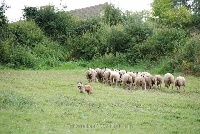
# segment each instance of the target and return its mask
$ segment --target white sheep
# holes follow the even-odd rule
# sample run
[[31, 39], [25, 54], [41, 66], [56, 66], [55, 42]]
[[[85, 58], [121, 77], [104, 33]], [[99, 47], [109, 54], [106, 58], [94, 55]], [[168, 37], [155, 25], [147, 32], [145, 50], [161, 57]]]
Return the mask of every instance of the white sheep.
[[103, 82], [103, 73], [105, 70], [105, 68], [102, 69], [98, 68], [96, 69], [95, 69], [97, 73], [96, 74], [96, 78], [99, 82]]
[[147, 74], [143, 76], [145, 79], [146, 84], [146, 88], [151, 89], [152, 89], [152, 88], [155, 83], [155, 79], [152, 75], [148, 74]]
[[123, 76], [122, 74], [122, 82], [124, 86], [125, 89], [129, 89], [130, 90], [133, 83], [133, 81], [132, 76], [127, 73], [126, 72]]
[[128, 74], [132, 77], [133, 85], [135, 83], [136, 73], [132, 72], [127, 72], [127, 74]]
[[119, 70], [119, 74], [122, 75], [124, 75], [126, 72], [126, 70]]
[[163, 80], [164, 78], [165, 88], [166, 86], [169, 90], [170, 85], [172, 85], [172, 91], [173, 89], [174, 81], [174, 77], [171, 73], [167, 73], [165, 74]]
[[117, 85], [115, 86], [120, 85], [121, 81], [120, 74], [119, 73], [115, 71], [111, 71], [110, 78], [110, 84], [111, 86], [113, 82], [114, 83]]
[[141, 86], [139, 87], [143, 87], [141, 88], [146, 90], [146, 82], [144, 77], [142, 76], [137, 76], [135, 80], [135, 86], [137, 87]]
[[162, 76], [160, 75], [155, 75], [155, 83], [157, 86], [157, 87], [161, 88], [162, 82]]
[[94, 69], [90, 68], [88, 68], [88, 70], [86, 72], [86, 78], [87, 78], [89, 82], [93, 82], [96, 81], [96, 73], [97, 73]]
[[180, 87], [183, 86], [185, 92], [185, 85], [186, 81], [184, 77], [180, 76], [176, 78], [175, 81], [175, 86], [176, 86], [178, 91], [180, 92]]
[[103, 80], [104, 84], [107, 83], [109, 83], [110, 79], [111, 71], [112, 70], [108, 69], [104, 71], [103, 76]]

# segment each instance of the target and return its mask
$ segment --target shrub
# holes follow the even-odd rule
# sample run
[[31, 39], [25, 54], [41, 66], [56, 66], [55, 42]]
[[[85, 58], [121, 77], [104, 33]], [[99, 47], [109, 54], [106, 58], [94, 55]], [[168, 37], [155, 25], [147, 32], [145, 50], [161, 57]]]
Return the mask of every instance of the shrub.
[[13, 23], [9, 25], [9, 37], [5, 41], [1, 41], [0, 44], [0, 60], [1, 64], [6, 65], [13, 68], [39, 68], [43, 66], [49, 66], [51, 67], [58, 66], [60, 61], [64, 61], [66, 59], [63, 52], [61, 50], [60, 46], [56, 43], [51, 41], [47, 38], [36, 24], [32, 21], [23, 21], [19, 22]]
[[174, 54], [180, 49], [178, 48], [184, 47], [186, 34], [184, 30], [180, 29], [173, 28], [169, 29], [168, 28], [164, 28], [162, 29], [158, 29], [154, 30], [154, 33], [150, 36], [142, 43], [137, 44], [132, 46], [131, 50], [128, 50], [133, 53], [128, 55], [130, 56], [128, 57], [132, 58], [131, 62], [136, 62], [139, 60], [143, 60], [158, 61], [164, 57], [165, 56], [169, 56]]
[[131, 66], [130, 65], [127, 61], [126, 55], [119, 53], [118, 52], [116, 56], [110, 53], [111, 54], [105, 54], [105, 55], [98, 58], [93, 59], [89, 65], [93, 67], [102, 67], [100, 68], [106, 67], [110, 67], [123, 68], [127, 66]]
[[182, 61], [182, 65], [180, 70], [184, 72], [185, 73], [189, 74], [193, 74], [197, 76], [200, 76], [200, 67], [199, 69], [200, 61], [200, 42], [197, 40], [199, 39], [191, 38], [187, 40], [186, 44], [183, 48], [182, 52], [180, 54], [177, 58]]
[[7, 40], [1, 43], [0, 50], [0, 57], [1, 64], [5, 64], [9, 66], [9, 67], [16, 68], [24, 68], [22, 67], [33, 68], [35, 66], [36, 56], [32, 54], [31, 50], [25, 47], [19, 46], [21, 45], [15, 45], [12, 41], [11, 39], [7, 39]]
[[18, 44], [30, 47], [34, 47], [45, 38], [44, 34], [40, 28], [34, 23], [36, 22], [30, 21], [22, 21], [18, 22], [12, 23], [9, 25], [9, 29], [11, 33], [13, 38], [15, 39], [15, 43], [19, 43]]
[[105, 38], [107, 38], [108, 48], [109, 49], [108, 52], [110, 52], [115, 55], [118, 53], [125, 53], [128, 48], [129, 50], [129, 43], [128, 45], [129, 39], [129, 35], [126, 33], [123, 25], [117, 25], [115, 26], [111, 26], [108, 32], [108, 36]]
[[96, 35], [88, 32], [87, 32], [80, 37], [79, 36], [73, 39], [72, 40], [71, 44], [69, 45], [72, 45], [68, 48], [70, 48], [71, 55], [70, 53], [71, 59], [79, 59], [81, 58], [85, 60], [92, 60], [92, 58], [98, 55], [98, 46], [99, 42], [97, 38], [96, 39]]
[[24, 12], [24, 17], [28, 20], [32, 19], [33, 20], [34, 20], [39, 27], [43, 30], [44, 30], [45, 34], [49, 37], [54, 41], [57, 41], [61, 43], [62, 44], [64, 44], [66, 40], [69, 35], [71, 30], [72, 30], [74, 25], [74, 21], [69, 13], [64, 11], [56, 11], [54, 7], [55, 6], [45, 6], [47, 7], [40, 8], [38, 9], [34, 7], [25, 7]]

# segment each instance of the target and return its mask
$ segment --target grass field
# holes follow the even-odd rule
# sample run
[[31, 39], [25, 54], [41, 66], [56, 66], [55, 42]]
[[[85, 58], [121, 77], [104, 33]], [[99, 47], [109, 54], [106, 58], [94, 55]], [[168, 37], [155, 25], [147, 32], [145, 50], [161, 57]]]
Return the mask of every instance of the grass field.
[[76, 86], [77, 81], [81, 81], [87, 83], [85, 76], [86, 69], [75, 69], [71, 70], [47, 70], [43, 71], [21, 70], [0, 70], [0, 133], [38, 133], [43, 134], [48, 133], [54, 133], [58, 134], [65, 133], [89, 133], [93, 134], [100, 133], [106, 134], [107, 133], [178, 133], [195, 134], [200, 133], [200, 77], [186, 76], [187, 85], [186, 86], [186, 92], [181, 91], [179, 94], [175, 89], [173, 92], [167, 89], [163, 86], [161, 90], [148, 91], [138, 90], [132, 92], [123, 90], [122, 87], [110, 87], [110, 86], [98, 83], [90, 83], [94, 88], [94, 93], [90, 95], [84, 94], [80, 94]]

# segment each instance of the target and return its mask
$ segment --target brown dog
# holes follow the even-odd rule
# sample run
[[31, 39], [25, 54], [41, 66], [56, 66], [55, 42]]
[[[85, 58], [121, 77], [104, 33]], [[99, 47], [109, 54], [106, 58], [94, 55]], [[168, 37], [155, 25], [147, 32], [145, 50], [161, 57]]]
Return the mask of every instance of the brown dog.
[[77, 86], [80, 91], [80, 93], [83, 93], [87, 92], [88, 94], [92, 94], [93, 92], [93, 87], [90, 85], [85, 85], [81, 82], [77, 82]]

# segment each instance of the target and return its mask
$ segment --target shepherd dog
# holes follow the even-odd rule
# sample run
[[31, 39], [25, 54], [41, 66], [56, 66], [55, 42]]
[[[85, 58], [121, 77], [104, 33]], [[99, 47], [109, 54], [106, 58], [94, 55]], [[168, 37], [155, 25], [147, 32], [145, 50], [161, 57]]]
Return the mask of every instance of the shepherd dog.
[[85, 85], [81, 82], [77, 82], [77, 86], [80, 91], [80, 93], [85, 93], [92, 94], [93, 92], [93, 87], [90, 85]]

